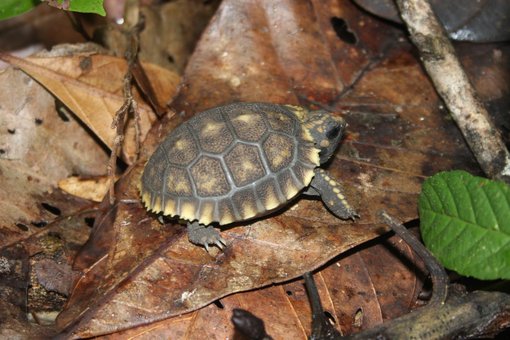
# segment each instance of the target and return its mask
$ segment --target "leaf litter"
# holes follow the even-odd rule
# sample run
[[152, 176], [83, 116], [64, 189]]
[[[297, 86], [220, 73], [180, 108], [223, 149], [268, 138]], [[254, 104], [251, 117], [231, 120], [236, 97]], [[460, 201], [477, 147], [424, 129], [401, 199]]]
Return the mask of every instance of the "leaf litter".
[[[359, 305], [366, 303], [365, 319], [354, 328], [358, 330], [406, 312], [413, 306], [422, 281], [403, 268], [390, 278], [370, 272], [375, 265], [363, 261], [354, 262], [353, 267], [363, 269], [366, 282], [382, 276], [388, 282], [380, 288], [371, 288], [373, 293], [389, 292], [397, 281], [403, 285], [392, 293], [394, 304], [405, 294], [405, 303], [393, 312], [383, 312], [387, 303], [381, 300], [352, 303], [353, 311], [342, 313], [338, 302], [352, 279], [336, 278], [330, 268], [344, 268], [338, 254], [384, 233], [385, 229], [376, 222], [375, 212], [382, 207], [405, 222], [416, 218], [416, 203], [421, 183], [426, 177], [439, 170], [461, 168], [478, 171], [455, 126], [447, 118], [434, 91], [401, 31], [366, 15], [350, 4], [330, 2], [283, 3], [275, 7], [265, 3], [224, 1], [209, 24], [186, 67], [180, 88], [169, 107], [184, 115], [168, 116], [155, 123], [147, 137], [141, 158], [117, 183], [117, 204], [98, 215], [90, 238], [75, 260], [74, 269], [83, 272], [57, 321], [59, 327], [72, 337], [98, 336], [130, 328], [135, 333], [145, 330], [140, 326], [157, 321], [148, 329], [174, 336], [211, 333], [221, 324], [223, 334], [233, 334], [229, 319], [234, 306], [256, 310], [259, 297], [268, 295], [267, 305], [259, 315], [274, 313], [291, 302], [288, 292], [279, 285], [246, 293], [231, 294], [290, 280], [321, 266], [322, 285], [318, 289], [338, 303], [328, 307], [339, 328], [348, 333], [355, 330], [349, 320], [359, 315]], [[293, 202], [293, 206], [266, 219], [250, 224], [237, 224], [222, 233], [231, 244], [224, 253], [209, 254], [188, 242], [184, 229], [173, 221], [163, 225], [145, 211], [138, 201], [137, 182], [146, 158], [165, 134], [186, 117], [205, 108], [240, 100], [298, 104], [309, 106], [320, 103], [343, 114], [349, 124], [347, 136], [336, 156], [327, 167], [329, 172], [342, 181], [362, 218], [355, 223], [339, 221], [332, 217], [319, 202], [301, 199]], [[289, 313], [268, 327], [275, 335], [297, 329], [298, 336], [303, 337], [309, 329], [306, 298], [301, 292], [302, 303], [286, 309]], [[332, 26], [332, 18], [343, 18], [356, 38], [356, 42], [342, 40]], [[400, 260], [389, 260], [385, 265], [395, 269]], [[223, 308], [209, 303], [227, 295], [218, 302]], [[205, 319], [215, 314], [218, 319]]]

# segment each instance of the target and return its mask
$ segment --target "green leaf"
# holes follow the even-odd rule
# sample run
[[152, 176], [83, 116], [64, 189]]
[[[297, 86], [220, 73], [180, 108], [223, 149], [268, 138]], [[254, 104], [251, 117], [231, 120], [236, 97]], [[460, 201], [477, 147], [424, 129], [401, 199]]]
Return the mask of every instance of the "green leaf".
[[0, 3], [0, 20], [5, 19], [22, 14], [32, 9], [41, 3], [40, 0], [2, 0]]
[[106, 15], [106, 13], [103, 6], [103, 0], [71, 0], [70, 5], [70, 11], [86, 13], [95, 13], [104, 16]]
[[60, 9], [67, 10], [74, 12], [89, 13], [95, 13], [100, 15], [105, 16], [105, 11], [103, 7], [103, 0], [44, 0], [51, 6], [55, 7]]
[[510, 187], [504, 183], [473, 176], [463, 171], [451, 171], [439, 173], [429, 178], [424, 182], [419, 200], [419, 208], [422, 237], [426, 246], [439, 260], [446, 267], [466, 276], [470, 276], [480, 279], [510, 279]]

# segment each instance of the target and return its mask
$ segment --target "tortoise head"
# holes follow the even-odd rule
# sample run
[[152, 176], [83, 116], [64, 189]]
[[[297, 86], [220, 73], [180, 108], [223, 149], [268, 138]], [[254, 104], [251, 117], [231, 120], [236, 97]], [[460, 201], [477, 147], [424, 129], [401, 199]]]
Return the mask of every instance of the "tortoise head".
[[334, 117], [329, 112], [322, 110], [315, 111], [312, 111], [308, 113], [305, 125], [308, 129], [314, 141], [316, 147], [320, 149], [320, 164], [327, 162], [334, 152], [343, 136], [346, 125], [346, 123], [344, 119], [340, 117]]

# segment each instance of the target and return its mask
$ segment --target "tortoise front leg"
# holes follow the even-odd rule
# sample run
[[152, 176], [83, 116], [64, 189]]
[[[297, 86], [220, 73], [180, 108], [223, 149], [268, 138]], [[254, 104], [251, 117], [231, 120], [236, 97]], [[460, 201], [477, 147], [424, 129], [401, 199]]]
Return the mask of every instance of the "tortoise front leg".
[[330, 211], [336, 216], [342, 219], [354, 219], [360, 215], [350, 206], [342, 192], [342, 187], [336, 180], [332, 178], [321, 168], [315, 168], [315, 175], [308, 189], [305, 194], [312, 196], [320, 196], [323, 202]]
[[216, 245], [221, 251], [226, 246], [226, 242], [220, 235], [220, 234], [214, 227], [201, 224], [197, 221], [192, 222], [188, 222], [187, 226], [188, 236], [190, 242], [197, 245], [204, 246], [209, 253], [209, 245]]

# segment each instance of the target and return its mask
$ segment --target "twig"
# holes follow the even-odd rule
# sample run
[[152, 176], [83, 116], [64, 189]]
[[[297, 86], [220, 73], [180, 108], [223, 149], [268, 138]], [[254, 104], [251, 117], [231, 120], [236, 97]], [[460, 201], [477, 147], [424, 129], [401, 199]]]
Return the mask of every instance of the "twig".
[[444, 268], [428, 250], [400, 223], [392, 217], [388, 215], [385, 211], [381, 211], [379, 214], [383, 221], [389, 225], [394, 232], [408, 244], [411, 248], [423, 261], [430, 274], [433, 287], [432, 294], [428, 304], [430, 306], [437, 306], [443, 304], [447, 297], [448, 277]]
[[[447, 277], [443, 268], [423, 246], [409, 232], [406, 228], [384, 212], [378, 213], [387, 224], [421, 257], [430, 273], [433, 283], [433, 295], [427, 306], [419, 308], [407, 314], [364, 331], [354, 334], [342, 339], [439, 339], [479, 337], [483, 335], [489, 335], [499, 331], [505, 326], [504, 319], [510, 311], [510, 295], [497, 292], [475, 292], [461, 295], [452, 289], [446, 300], [447, 290]], [[499, 321], [503, 318], [503, 322]]]
[[129, 115], [134, 116], [135, 128], [135, 138], [136, 150], [135, 157], [138, 158], [140, 147], [140, 119], [137, 107], [137, 103], [133, 97], [131, 88], [133, 77], [133, 68], [137, 61], [139, 46], [139, 33], [144, 27], [144, 18], [141, 14], [138, 21], [131, 29], [124, 32], [128, 38], [128, 47], [125, 56], [128, 64], [126, 73], [123, 82], [123, 87], [124, 103], [117, 112], [112, 122], [112, 129], [116, 129], [116, 135], [113, 142], [108, 168], [108, 176], [110, 181], [109, 196], [110, 205], [115, 203], [115, 194], [114, 190], [116, 162], [124, 139], [124, 125]]
[[305, 286], [308, 294], [311, 306], [312, 312], [312, 327], [311, 334], [308, 340], [327, 340], [340, 339], [341, 335], [330, 323], [327, 319], [325, 315], [320, 298], [313, 276], [312, 272], [306, 272], [303, 276], [305, 282]]
[[265, 328], [264, 322], [250, 312], [239, 308], [235, 308], [232, 315], [231, 320], [236, 330], [245, 337], [242, 338], [253, 340], [272, 340], [272, 337], [267, 334]]
[[488, 177], [503, 180], [510, 183], [510, 155], [504, 144], [498, 131], [493, 124], [487, 111], [477, 97], [474, 89], [470, 83], [457, 57], [444, 29], [435, 16], [427, 0], [396, 0], [402, 17], [408, 28], [411, 39], [419, 50], [422, 61], [439, 94], [444, 101], [454, 119], [461, 130], [467, 142], [481, 167]]

